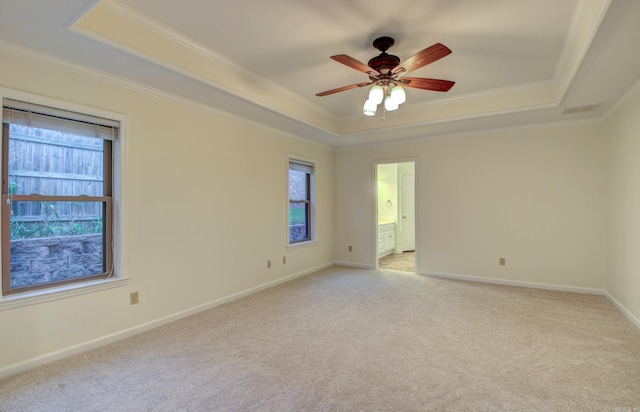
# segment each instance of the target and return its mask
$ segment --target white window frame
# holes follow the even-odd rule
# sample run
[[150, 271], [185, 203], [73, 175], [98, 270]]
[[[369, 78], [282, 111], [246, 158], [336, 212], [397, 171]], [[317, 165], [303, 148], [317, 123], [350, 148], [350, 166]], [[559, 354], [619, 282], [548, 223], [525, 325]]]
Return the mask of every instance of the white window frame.
[[[317, 242], [316, 217], [316, 186], [317, 164], [315, 160], [291, 154], [288, 154], [287, 159], [287, 221], [286, 219], [287, 225], [287, 242], [288, 248], [295, 248], [311, 244]], [[289, 223], [291, 218], [290, 211], [289, 182], [289, 172], [292, 162], [311, 167], [312, 171], [309, 177], [309, 216], [308, 229], [310, 233], [307, 240], [291, 242], [290, 235], [290, 227]]]
[[[112, 173], [113, 177], [112, 188], [112, 209], [113, 219], [112, 223], [113, 243], [113, 273], [109, 278], [79, 283], [75, 283], [8, 295], [0, 295], [0, 310], [8, 309], [60, 299], [87, 293], [109, 289], [126, 285], [128, 280], [126, 275], [127, 269], [126, 243], [127, 235], [126, 231], [125, 186], [126, 146], [127, 116], [122, 114], [83, 105], [0, 87], [0, 102], [4, 102], [4, 98], [22, 101], [67, 111], [86, 114], [92, 116], [115, 120], [119, 122], [119, 137], [112, 142], [112, 152], [113, 162]], [[3, 223], [0, 219], [0, 231]], [[0, 268], [2, 263], [0, 255]]]

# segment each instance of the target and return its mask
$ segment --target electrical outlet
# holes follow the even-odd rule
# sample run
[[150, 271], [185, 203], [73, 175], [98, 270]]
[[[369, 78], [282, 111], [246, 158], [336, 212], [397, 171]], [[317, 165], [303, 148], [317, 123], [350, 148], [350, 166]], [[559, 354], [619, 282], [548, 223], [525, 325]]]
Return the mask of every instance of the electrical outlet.
[[271, 260], [267, 260], [267, 268], [271, 268]]
[[138, 304], [139, 302], [139, 296], [138, 291], [134, 292], [131, 292], [130, 295], [130, 303], [131, 305]]
[[351, 252], [352, 252], [352, 247], [350, 244], [348, 247], [348, 251]]
[[506, 259], [504, 257], [500, 257], [502, 258], [499, 258], [499, 265], [504, 266], [506, 265]]
[[282, 263], [285, 264], [287, 263], [286, 256], [283, 256], [282, 259]]

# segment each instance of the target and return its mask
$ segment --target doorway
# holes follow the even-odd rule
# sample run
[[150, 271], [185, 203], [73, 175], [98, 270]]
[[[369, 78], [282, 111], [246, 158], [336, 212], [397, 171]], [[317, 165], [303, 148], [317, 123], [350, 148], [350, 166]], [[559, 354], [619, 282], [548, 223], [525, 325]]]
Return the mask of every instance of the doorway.
[[406, 162], [376, 163], [376, 242], [377, 260], [376, 267], [383, 269], [389, 269], [416, 273], [416, 235], [415, 193], [416, 189], [415, 178], [415, 161], [404, 161]]

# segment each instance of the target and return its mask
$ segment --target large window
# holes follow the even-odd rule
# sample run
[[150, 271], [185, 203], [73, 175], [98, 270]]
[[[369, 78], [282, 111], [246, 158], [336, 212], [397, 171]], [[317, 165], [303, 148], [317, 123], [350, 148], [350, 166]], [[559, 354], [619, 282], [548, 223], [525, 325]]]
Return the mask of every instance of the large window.
[[314, 239], [314, 212], [315, 184], [314, 171], [315, 165], [310, 162], [289, 158], [289, 165], [288, 183], [289, 191], [289, 244], [293, 244], [310, 241]]
[[118, 137], [119, 122], [4, 98], [2, 121], [2, 203], [1, 207], [2, 277], [3, 295], [110, 277], [113, 273], [112, 174], [112, 141]]

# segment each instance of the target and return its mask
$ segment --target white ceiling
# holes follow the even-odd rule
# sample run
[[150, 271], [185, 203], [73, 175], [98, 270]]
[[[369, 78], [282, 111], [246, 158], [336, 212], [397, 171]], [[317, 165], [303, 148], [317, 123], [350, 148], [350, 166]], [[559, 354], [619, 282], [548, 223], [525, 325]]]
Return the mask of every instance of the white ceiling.
[[[26, 1], [0, 0], [0, 50], [22, 53], [34, 50], [127, 79], [336, 148], [411, 138], [540, 123], [571, 121], [603, 116], [640, 78], [640, 2], [635, 0], [420, 0], [397, 0], [392, 3], [380, 0], [289, 0], [214, 2], [207, 0], [32, 0]], [[366, 87], [317, 98], [314, 93], [368, 80], [366, 75], [329, 59], [331, 55], [346, 54], [364, 62], [380, 53], [370, 45], [376, 37], [391, 36], [397, 43], [388, 51], [403, 60], [437, 42], [447, 45], [453, 53], [408, 75], [453, 80], [456, 84], [447, 94], [407, 88], [407, 102], [397, 111], [369, 118], [361, 114], [368, 91]], [[564, 108], [598, 104], [596, 111], [562, 116]]]
[[491, 90], [548, 81], [552, 79], [579, 2], [575, 0], [547, 0], [525, 1], [501, 0], [479, 1], [433, 1], [395, 0], [392, 8], [387, 0], [332, 1], [316, 0], [309, 1], [289, 0], [244, 2], [219, 2], [213, 11], [209, 0], [192, 0], [178, 13], [175, 0], [119, 0], [122, 4], [191, 39], [253, 73], [321, 106], [337, 118], [360, 115], [366, 92], [362, 90], [321, 98], [313, 97], [317, 92], [367, 80], [367, 76], [328, 59], [330, 55], [347, 54], [365, 63], [380, 52], [372, 47], [372, 41], [379, 36], [393, 36], [397, 41], [388, 53], [397, 54], [402, 60], [439, 41], [454, 51], [454, 55], [411, 74], [459, 81], [457, 86], [448, 94], [407, 89], [410, 105]]

